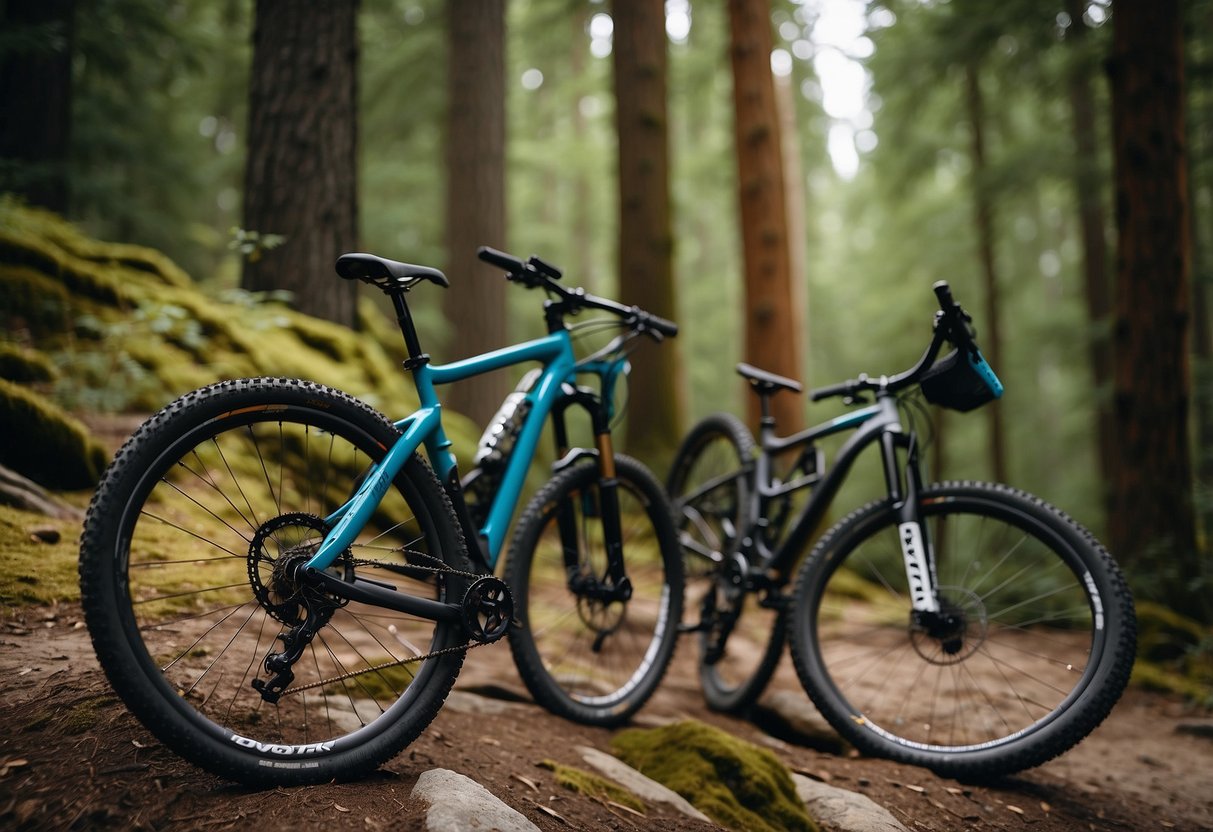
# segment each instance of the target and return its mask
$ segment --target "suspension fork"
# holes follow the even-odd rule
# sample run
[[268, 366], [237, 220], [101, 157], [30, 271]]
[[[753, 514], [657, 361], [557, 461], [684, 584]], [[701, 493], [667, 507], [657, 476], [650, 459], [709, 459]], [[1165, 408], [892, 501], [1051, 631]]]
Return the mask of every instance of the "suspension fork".
[[[887, 488], [891, 502], [897, 514], [897, 532], [913, 609], [917, 613], [940, 613], [940, 608], [935, 561], [928, 528], [922, 517], [920, 499], [923, 484], [919, 462], [917, 437], [914, 433], [907, 434], [889, 429], [881, 435], [880, 442]], [[898, 463], [898, 449], [904, 450], [905, 460], [904, 465]]]
[[[622, 524], [613, 446], [607, 418], [598, 404], [598, 397], [585, 388], [578, 388], [575, 392], [560, 400], [553, 410], [553, 422], [558, 456], [562, 466], [574, 463], [580, 456], [592, 456], [597, 458], [598, 475], [597, 490], [583, 492], [580, 496], [583, 517], [597, 516], [602, 524], [607, 563], [604, 577], [581, 572], [580, 534], [574, 505], [567, 501], [557, 507], [556, 516], [561, 542], [565, 569], [570, 590], [579, 595], [586, 595], [609, 602], [629, 600], [632, 592], [631, 583], [625, 572], [622, 538]], [[591, 415], [595, 437], [595, 450], [569, 451], [564, 414], [568, 406], [575, 403], [582, 405]]]

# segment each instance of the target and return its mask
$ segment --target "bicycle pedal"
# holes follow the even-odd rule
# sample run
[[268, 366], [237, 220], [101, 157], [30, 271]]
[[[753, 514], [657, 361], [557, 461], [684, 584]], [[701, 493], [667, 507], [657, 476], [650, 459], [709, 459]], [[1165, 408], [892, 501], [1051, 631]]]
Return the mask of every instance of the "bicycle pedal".
[[701, 622], [697, 624], [692, 624], [680, 623], [677, 627], [677, 632], [679, 635], [706, 631], [709, 627], [705, 623]]

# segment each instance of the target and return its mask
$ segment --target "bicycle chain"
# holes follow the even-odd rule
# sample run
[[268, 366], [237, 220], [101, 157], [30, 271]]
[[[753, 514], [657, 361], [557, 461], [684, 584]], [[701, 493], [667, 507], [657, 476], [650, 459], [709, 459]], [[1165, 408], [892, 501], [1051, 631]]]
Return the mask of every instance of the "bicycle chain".
[[[470, 638], [465, 644], [444, 648], [420, 655], [344, 673], [330, 678], [290, 688], [282, 692], [282, 696], [295, 694], [343, 681], [358, 676], [445, 655], [476, 648], [494, 642], [481, 642]], [[398, 551], [408, 556], [419, 557], [439, 564], [439, 566], [424, 566], [410, 563], [408, 568], [436, 574], [450, 574], [474, 580], [481, 578], [481, 574], [457, 570], [444, 563], [439, 559], [426, 553], [405, 550], [402, 546]], [[398, 566], [373, 559], [352, 559], [343, 562], [351, 566]]]

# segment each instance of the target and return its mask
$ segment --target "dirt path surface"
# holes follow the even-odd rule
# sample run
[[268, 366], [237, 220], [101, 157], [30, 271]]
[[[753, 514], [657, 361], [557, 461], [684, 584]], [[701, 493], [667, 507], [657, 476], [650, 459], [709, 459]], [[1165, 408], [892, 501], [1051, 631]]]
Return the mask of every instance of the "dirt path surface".
[[[0, 628], [0, 829], [82, 829], [113, 828], [215, 830], [253, 826], [269, 831], [322, 823], [337, 829], [406, 829], [423, 827], [423, 809], [408, 797], [421, 773], [437, 766], [469, 776], [544, 830], [707, 829], [706, 825], [655, 809], [642, 818], [563, 789], [538, 762], [548, 759], [588, 769], [575, 750], [580, 744], [608, 749], [611, 732], [571, 725], [526, 702], [508, 702], [510, 693], [525, 698], [505, 644], [478, 649], [470, 655], [456, 690], [497, 691], [495, 714], [470, 711], [478, 697], [457, 694], [419, 740], [369, 780], [297, 789], [252, 790], [228, 783], [185, 763], [161, 747], [113, 696], [92, 654], [78, 607], [8, 610]], [[750, 722], [711, 713], [704, 707], [695, 680], [692, 645], [687, 641], [655, 699], [640, 713], [639, 725], [684, 718], [700, 719], [774, 750], [794, 771], [873, 798], [910, 830], [1014, 829], [1079, 830], [1213, 829], [1213, 739], [1190, 732], [1210, 724], [1208, 719], [1164, 698], [1130, 691], [1103, 726], [1075, 750], [1044, 766], [994, 784], [961, 784], [912, 767], [797, 746], [768, 736]], [[799, 691], [786, 658], [771, 690]]]

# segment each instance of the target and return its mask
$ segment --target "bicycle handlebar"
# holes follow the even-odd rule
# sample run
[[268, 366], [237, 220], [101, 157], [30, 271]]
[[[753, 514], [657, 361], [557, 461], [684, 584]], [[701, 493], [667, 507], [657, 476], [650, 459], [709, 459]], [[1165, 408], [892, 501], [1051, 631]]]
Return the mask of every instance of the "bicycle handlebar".
[[933, 364], [945, 340], [957, 349], [977, 350], [975, 333], [971, 325], [971, 317], [955, 299], [947, 282], [942, 280], [934, 283], [933, 290], [940, 307], [935, 316], [933, 337], [931, 343], [920, 359], [912, 368], [892, 376], [882, 376], [878, 379], [873, 379], [865, 374], [844, 382], [811, 390], [809, 395], [811, 402], [838, 396], [853, 397], [861, 393], [881, 391], [895, 392], [918, 382], [922, 376]]
[[585, 307], [608, 312], [620, 317], [638, 333], [646, 334], [659, 341], [663, 338], [677, 336], [678, 324], [634, 306], [627, 306], [611, 300], [594, 296], [581, 289], [569, 289], [556, 282], [563, 275], [559, 269], [533, 255], [526, 261], [487, 246], [478, 248], [478, 258], [482, 261], [506, 270], [506, 279], [523, 284], [526, 288], [541, 288], [558, 296], [568, 314], [575, 314]]

